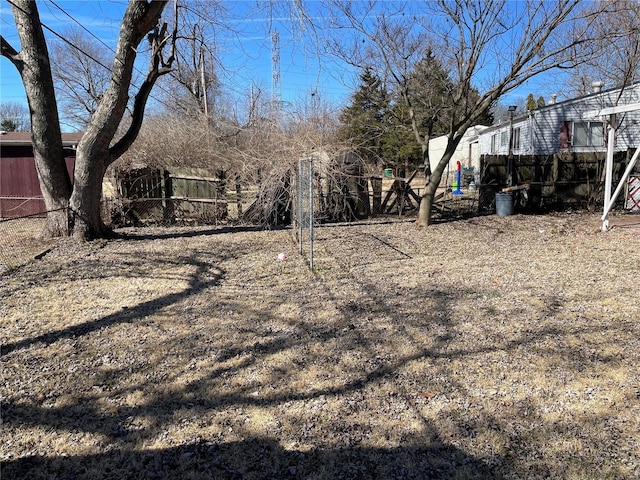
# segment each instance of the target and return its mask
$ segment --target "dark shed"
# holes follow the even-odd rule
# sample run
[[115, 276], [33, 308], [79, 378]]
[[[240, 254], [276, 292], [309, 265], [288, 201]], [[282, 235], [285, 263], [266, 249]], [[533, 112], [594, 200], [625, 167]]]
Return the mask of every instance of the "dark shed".
[[[0, 137], [0, 218], [10, 218], [45, 213], [45, 208], [37, 174], [33, 152], [30, 132], [1, 132]], [[83, 133], [63, 133], [62, 137], [67, 168], [72, 179], [76, 155], [75, 146], [82, 137]]]

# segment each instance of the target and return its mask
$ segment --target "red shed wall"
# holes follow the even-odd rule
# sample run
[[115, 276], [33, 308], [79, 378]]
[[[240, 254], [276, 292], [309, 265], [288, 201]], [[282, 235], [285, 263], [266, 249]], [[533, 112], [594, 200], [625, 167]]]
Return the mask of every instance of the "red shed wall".
[[[0, 150], [0, 218], [10, 218], [29, 215], [44, 214], [46, 210], [42, 196], [31, 146], [21, 145], [1, 145]], [[75, 160], [75, 152], [71, 149], [64, 152], [71, 155], [65, 158], [68, 171], [72, 179]]]

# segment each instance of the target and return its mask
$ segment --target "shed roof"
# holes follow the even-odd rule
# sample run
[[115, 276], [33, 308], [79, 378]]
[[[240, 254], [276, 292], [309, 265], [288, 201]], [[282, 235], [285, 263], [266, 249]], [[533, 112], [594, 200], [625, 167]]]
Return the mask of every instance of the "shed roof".
[[[30, 145], [32, 142], [31, 132], [8, 132], [2, 131], [0, 134], [0, 144], [7, 145]], [[77, 144], [83, 136], [84, 132], [77, 132], [73, 133], [62, 133], [62, 138], [63, 146], [69, 147]]]

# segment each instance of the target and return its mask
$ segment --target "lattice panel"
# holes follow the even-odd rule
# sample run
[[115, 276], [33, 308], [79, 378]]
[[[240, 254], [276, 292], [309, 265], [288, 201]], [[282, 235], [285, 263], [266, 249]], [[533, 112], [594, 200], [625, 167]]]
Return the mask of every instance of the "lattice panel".
[[626, 199], [625, 208], [634, 212], [640, 212], [640, 175], [631, 175], [628, 180], [627, 193]]

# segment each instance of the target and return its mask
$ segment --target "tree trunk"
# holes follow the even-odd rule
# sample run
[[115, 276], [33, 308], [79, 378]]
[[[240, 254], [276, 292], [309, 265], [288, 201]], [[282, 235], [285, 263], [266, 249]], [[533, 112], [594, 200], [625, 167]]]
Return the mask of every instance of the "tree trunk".
[[[101, 214], [102, 184], [106, 168], [104, 160], [97, 159], [86, 151], [88, 149], [79, 147], [74, 176], [74, 189], [69, 204], [74, 237], [85, 240], [109, 236], [111, 231], [103, 222]], [[87, 156], [91, 158], [90, 162], [86, 160]]]
[[416, 224], [420, 227], [425, 227], [431, 225], [431, 215], [433, 203], [435, 196], [435, 192], [437, 188], [437, 184], [434, 184], [430, 181], [426, 186], [425, 192], [421, 198]]
[[48, 213], [43, 236], [67, 236], [69, 231], [67, 206], [71, 191], [71, 182], [66, 168], [57, 107], [46, 42], [40, 21], [36, 3], [30, 0], [16, 0], [11, 4], [22, 48], [20, 54], [3, 39], [2, 46], [2, 54], [10, 59], [21, 75], [31, 114], [31, 128], [34, 157], [40, 185], [46, 209]]
[[421, 227], [425, 227], [431, 225], [431, 218], [433, 202], [445, 168], [447, 167], [456, 149], [462, 138], [462, 134], [456, 132], [456, 134], [448, 139], [447, 146], [443, 155], [436, 167], [431, 173], [431, 175], [425, 188], [425, 192], [421, 200], [416, 224]]
[[135, 98], [131, 122], [127, 131], [114, 145], [112, 143], [124, 114], [129, 98], [129, 87], [139, 44], [149, 31], [157, 25], [166, 1], [144, 2], [131, 1], [125, 13], [112, 70], [112, 79], [99, 105], [89, 121], [84, 135], [78, 145], [76, 163], [74, 174], [74, 186], [70, 201], [70, 207], [73, 218], [73, 237], [87, 239], [109, 236], [111, 232], [101, 219], [102, 183], [107, 167], [112, 163], [133, 143], [141, 128], [146, 102], [157, 78], [171, 69], [161, 60], [164, 41], [164, 29], [161, 34], [156, 30], [147, 37], [157, 45], [152, 50], [151, 64], [147, 75]]
[[[129, 148], [139, 133], [147, 100], [157, 78], [171, 71], [177, 30], [177, 2], [174, 9], [175, 23], [173, 35], [168, 35], [166, 22], [160, 29], [158, 22], [168, 0], [144, 1], [130, 1], [124, 14], [111, 75], [111, 81], [89, 122], [84, 135], [78, 146], [74, 176], [73, 192], [64, 157], [60, 126], [47, 46], [40, 21], [36, 2], [32, 0], [13, 0], [11, 4], [23, 51], [18, 52], [0, 35], [0, 53], [12, 62], [21, 75], [31, 111], [33, 149], [42, 192], [48, 213], [45, 233], [52, 235], [69, 235], [71, 226], [74, 236], [87, 239], [109, 234], [100, 216], [102, 183], [106, 168]], [[139, 44], [146, 37], [151, 43], [150, 69], [135, 98], [131, 123], [125, 134], [112, 146], [113, 141], [127, 106], [132, 75]], [[171, 40], [170, 56], [165, 60], [162, 49]]]

